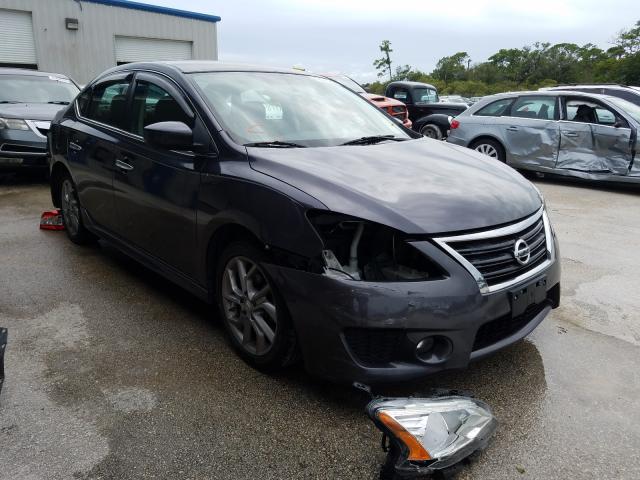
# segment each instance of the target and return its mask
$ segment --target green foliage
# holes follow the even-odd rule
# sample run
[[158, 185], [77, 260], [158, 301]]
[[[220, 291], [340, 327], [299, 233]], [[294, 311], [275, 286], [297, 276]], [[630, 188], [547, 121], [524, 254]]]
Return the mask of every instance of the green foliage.
[[[480, 96], [507, 91], [536, 89], [566, 83], [620, 83], [630, 85], [640, 85], [640, 20], [633, 27], [619, 33], [613, 42], [614, 46], [605, 51], [590, 42], [582, 46], [572, 43], [553, 44], [541, 42], [519, 48], [501, 49], [484, 62], [471, 64], [468, 52], [458, 52], [440, 59], [430, 74], [416, 70], [409, 65], [397, 66], [393, 75], [389, 54], [392, 50], [388, 41], [381, 42], [380, 50], [385, 53], [384, 57], [373, 63], [380, 72], [379, 77], [389, 76], [389, 80], [409, 80], [433, 84], [441, 94], [458, 94], [466, 96]], [[387, 83], [375, 82], [367, 86], [372, 93], [383, 94]]]

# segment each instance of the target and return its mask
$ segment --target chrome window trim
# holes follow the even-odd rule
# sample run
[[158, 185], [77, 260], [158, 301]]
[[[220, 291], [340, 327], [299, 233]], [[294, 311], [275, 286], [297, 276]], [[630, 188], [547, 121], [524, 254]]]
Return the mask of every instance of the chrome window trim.
[[[495, 293], [509, 288], [519, 283], [537, 275], [546, 270], [555, 260], [555, 253], [550, 223], [546, 212], [543, 205], [538, 211], [529, 217], [517, 223], [496, 229], [469, 234], [434, 238], [435, 243], [448, 253], [462, 265], [473, 277], [478, 285], [480, 292], [484, 295]], [[547, 260], [533, 269], [526, 272], [506, 282], [490, 286], [479, 271], [467, 260], [452, 247], [449, 243], [486, 239], [499, 237], [514, 234], [520, 232], [540, 220], [541, 216], [543, 220], [545, 231], [545, 238], [547, 250]]]

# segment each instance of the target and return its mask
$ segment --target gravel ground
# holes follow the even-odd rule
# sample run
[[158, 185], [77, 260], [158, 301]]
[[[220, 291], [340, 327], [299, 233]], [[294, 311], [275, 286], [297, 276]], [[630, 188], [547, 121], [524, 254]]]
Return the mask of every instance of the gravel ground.
[[[291, 478], [374, 479], [383, 460], [378, 432], [362, 412], [367, 399], [354, 390], [319, 382], [297, 367], [278, 377], [265, 376], [248, 367], [230, 350], [221, 327], [206, 305], [105, 245], [85, 249], [71, 244], [63, 233], [37, 230], [39, 214], [51, 204], [47, 186], [32, 179], [0, 176], [0, 326], [8, 327], [10, 337], [6, 357], [7, 377], [0, 399], [0, 479], [118, 479], [141, 478], [216, 479], [287, 479]], [[529, 338], [461, 372], [443, 374], [414, 383], [380, 390], [378, 394], [420, 394], [434, 387], [466, 389], [491, 404], [500, 422], [498, 432], [486, 452], [459, 473], [458, 479], [640, 478], [640, 294], [640, 191], [536, 179], [546, 198], [561, 244], [563, 267], [563, 302]]]

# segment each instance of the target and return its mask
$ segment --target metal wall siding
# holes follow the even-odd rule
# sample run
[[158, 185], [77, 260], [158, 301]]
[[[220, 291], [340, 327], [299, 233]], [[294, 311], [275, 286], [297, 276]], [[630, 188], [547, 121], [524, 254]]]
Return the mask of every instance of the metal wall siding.
[[[202, 60], [217, 60], [217, 23], [144, 11], [114, 7], [97, 3], [79, 2], [72, 0], [0, 0], [0, 9], [20, 10], [32, 13], [34, 37], [39, 69], [67, 74], [80, 83], [86, 83], [103, 71], [116, 65], [116, 36], [187, 41], [192, 43], [192, 58]], [[66, 30], [64, 21], [66, 17], [79, 19], [79, 27], [78, 31]]]
[[115, 36], [116, 62], [150, 61], [157, 60], [192, 60], [192, 42], [171, 40], [164, 40], [140, 38]]
[[0, 9], [0, 63], [8, 63], [37, 64], [34, 36], [31, 15], [27, 12]]

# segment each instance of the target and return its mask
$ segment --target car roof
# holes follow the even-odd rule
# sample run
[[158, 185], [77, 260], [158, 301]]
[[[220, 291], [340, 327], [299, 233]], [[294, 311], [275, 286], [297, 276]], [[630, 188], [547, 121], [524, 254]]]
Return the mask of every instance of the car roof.
[[609, 98], [613, 98], [609, 95], [569, 90], [546, 90], [542, 91], [538, 90], [530, 91], [519, 91], [499, 93], [483, 97], [483, 101], [486, 98], [503, 98], [521, 96], [556, 96], [560, 94], [565, 94], [577, 97], [586, 97]]
[[108, 72], [114, 72], [122, 70], [141, 69], [156, 69], [163, 70], [168, 69], [177, 70], [185, 74], [194, 73], [232, 71], [257, 72], [284, 73], [315, 76], [319, 76], [314, 74], [300, 70], [257, 65], [241, 64], [213, 61], [190, 60], [192, 61], [164, 61], [144, 62], [130, 63], [113, 68]]
[[0, 67], [0, 75], [14, 75], [37, 76], [43, 77], [54, 76], [64, 78], [68, 78], [66, 75], [58, 73], [46, 72], [29, 69], [13, 68], [8, 68]]
[[392, 86], [400, 86], [419, 87], [417, 86], [426, 87], [424, 86], [431, 88], [436, 89], [436, 87], [430, 84], [421, 82], [411, 81], [395, 81], [388, 84], [387, 87]]
[[578, 88], [606, 88], [627, 90], [628, 89], [636, 89], [630, 86], [618, 84], [610, 84], [604, 83], [602, 84], [563, 84], [552, 87], [547, 87], [544, 89], [553, 90], [569, 89]]

